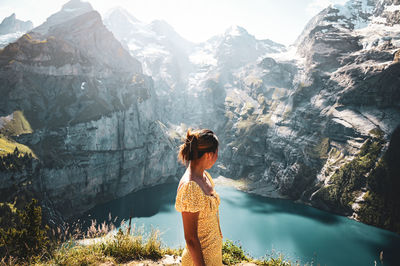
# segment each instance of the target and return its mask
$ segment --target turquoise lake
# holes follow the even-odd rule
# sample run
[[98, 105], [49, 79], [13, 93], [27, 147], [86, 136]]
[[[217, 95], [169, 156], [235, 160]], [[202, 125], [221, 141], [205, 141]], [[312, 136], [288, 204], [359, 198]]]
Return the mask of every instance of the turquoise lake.
[[[287, 200], [267, 198], [242, 192], [232, 187], [216, 185], [216, 190], [221, 197], [220, 214], [221, 229], [225, 240], [230, 239], [239, 244], [253, 257], [260, 258], [266, 255], [272, 255], [276, 257], [283, 253], [285, 260], [311, 265], [374, 265], [374, 260], [380, 266], [379, 253], [383, 251], [384, 265], [399, 265], [400, 259], [400, 235], [354, 221], [345, 217], [335, 215], [307, 206]], [[95, 219], [99, 222], [107, 221], [110, 213], [118, 226], [122, 219], [127, 220], [133, 214], [132, 222], [138, 226], [144, 226], [145, 230], [149, 230], [153, 227], [159, 229], [162, 233], [162, 242], [171, 247], [185, 247], [181, 215], [174, 208], [177, 184], [164, 184], [136, 192], [114, 201], [97, 206], [84, 215], [83, 219]]]

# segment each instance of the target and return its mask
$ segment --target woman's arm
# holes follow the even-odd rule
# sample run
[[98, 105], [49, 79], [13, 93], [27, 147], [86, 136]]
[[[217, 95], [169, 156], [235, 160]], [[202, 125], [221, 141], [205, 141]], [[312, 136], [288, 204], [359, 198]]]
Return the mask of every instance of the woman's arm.
[[200, 241], [199, 242], [197, 227], [198, 229], [198, 222], [199, 212], [192, 213], [190, 212], [182, 212], [182, 216], [184, 229], [184, 233], [186, 242], [188, 248], [193, 261], [195, 265], [205, 266], [205, 264], [201, 248]]

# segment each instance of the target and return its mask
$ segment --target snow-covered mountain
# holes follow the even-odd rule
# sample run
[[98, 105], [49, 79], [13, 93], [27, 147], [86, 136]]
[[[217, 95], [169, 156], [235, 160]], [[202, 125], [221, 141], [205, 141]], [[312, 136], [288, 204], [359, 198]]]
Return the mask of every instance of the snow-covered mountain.
[[220, 68], [233, 69], [261, 59], [268, 54], [282, 52], [286, 50], [284, 45], [279, 44], [269, 40], [258, 40], [246, 30], [239, 26], [235, 25], [230, 27], [222, 34], [213, 37], [206, 42], [197, 46], [195, 52], [190, 56], [193, 63], [201, 65], [203, 56], [211, 61], [208, 63], [219, 66]]
[[1, 24], [0, 25], [0, 48], [4, 47], [8, 44], [15, 41], [25, 33], [33, 28], [33, 25], [31, 21], [25, 21], [25, 22], [17, 19], [15, 14], [14, 13], [8, 17], [4, 18]]
[[[392, 45], [394, 49], [399, 46], [400, 38], [400, 21], [399, 17], [400, 9], [398, 2], [390, 0], [352, 0], [343, 5], [333, 5], [323, 10], [310, 21], [296, 41], [298, 47], [298, 52], [308, 60], [309, 64], [314, 60], [311, 58], [326, 59], [334, 64], [328, 67], [338, 67], [341, 53], [355, 52], [361, 49], [373, 49], [379, 46]], [[334, 57], [339, 54], [336, 60], [330, 60]]]
[[[231, 72], [256, 61], [261, 61], [265, 55], [284, 51], [286, 47], [269, 40], [258, 40], [243, 28], [238, 26], [232, 26], [222, 34], [213, 37], [204, 43], [194, 44], [184, 39], [168, 24], [164, 21], [154, 21], [148, 24], [139, 21], [126, 11], [121, 8], [115, 8], [106, 14], [104, 20], [105, 24], [125, 46], [135, 58], [142, 62], [144, 72], [154, 78], [156, 91], [159, 96], [165, 96], [160, 99], [163, 103], [168, 120], [173, 124], [182, 122], [183, 113], [193, 114], [184, 120], [190, 120], [194, 117], [200, 118], [210, 101], [205, 105], [201, 103], [204, 99], [197, 96], [207, 93], [211, 81], [218, 77], [228, 86], [232, 83]], [[185, 112], [174, 107], [181, 105]], [[203, 106], [200, 110], [195, 106]]]
[[126, 49], [130, 51], [131, 55], [141, 61], [144, 73], [153, 77], [156, 83], [160, 89], [157, 93], [166, 93], [175, 89], [182, 90], [181, 84], [186, 78], [187, 72], [190, 67], [188, 57], [188, 53], [192, 48], [192, 44], [183, 38], [168, 24], [164, 21], [157, 20], [147, 24], [138, 20], [122, 8], [115, 8], [106, 13], [104, 19], [104, 23], [110, 31], [112, 31], [118, 40], [123, 44]]
[[49, 17], [44, 23], [34, 29], [34, 33], [35, 32], [43, 34], [46, 34], [50, 28], [57, 25], [72, 19], [88, 12], [93, 11], [93, 9], [89, 2], [83, 2], [79, 0], [71, 0], [62, 6], [62, 9]]

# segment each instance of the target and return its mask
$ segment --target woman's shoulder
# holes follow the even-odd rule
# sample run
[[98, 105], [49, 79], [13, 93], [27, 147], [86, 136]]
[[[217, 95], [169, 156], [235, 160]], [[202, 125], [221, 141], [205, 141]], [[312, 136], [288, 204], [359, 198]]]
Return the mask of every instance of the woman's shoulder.
[[190, 212], [196, 212], [202, 210], [204, 206], [205, 199], [205, 195], [202, 190], [200, 186], [194, 181], [188, 181], [183, 182], [179, 185], [176, 198], [175, 207], [178, 211], [183, 212], [181, 211]]
[[201, 186], [196, 182], [192, 180], [183, 180], [179, 183], [177, 191], [179, 193], [197, 193], [202, 192]]

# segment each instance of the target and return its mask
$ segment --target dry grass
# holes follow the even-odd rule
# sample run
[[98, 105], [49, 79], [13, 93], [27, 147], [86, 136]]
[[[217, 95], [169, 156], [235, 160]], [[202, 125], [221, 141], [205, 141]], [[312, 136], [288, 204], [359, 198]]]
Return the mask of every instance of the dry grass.
[[16, 142], [0, 134], [0, 156], [4, 156], [10, 153], [13, 153], [16, 147], [17, 147], [22, 156], [22, 154], [27, 154], [31, 153], [32, 155], [32, 157], [37, 158], [37, 157], [34, 153], [29, 147], [22, 144]]
[[[123, 221], [118, 231], [116, 231], [116, 227], [111, 223], [104, 223], [98, 224], [93, 220], [91, 225], [86, 232], [81, 231], [78, 227], [73, 230], [65, 229], [63, 234], [60, 228], [52, 234], [58, 235], [59, 247], [53, 253], [50, 260], [39, 262], [42, 264], [49, 265], [95, 265], [103, 263], [124, 263], [135, 260], [149, 260], [156, 261], [160, 259], [165, 255], [181, 256], [183, 250], [164, 247], [160, 238], [160, 233], [157, 229], [153, 229], [148, 233], [144, 232], [144, 227], [139, 227], [128, 225]], [[68, 237], [69, 241], [65, 241]]]

